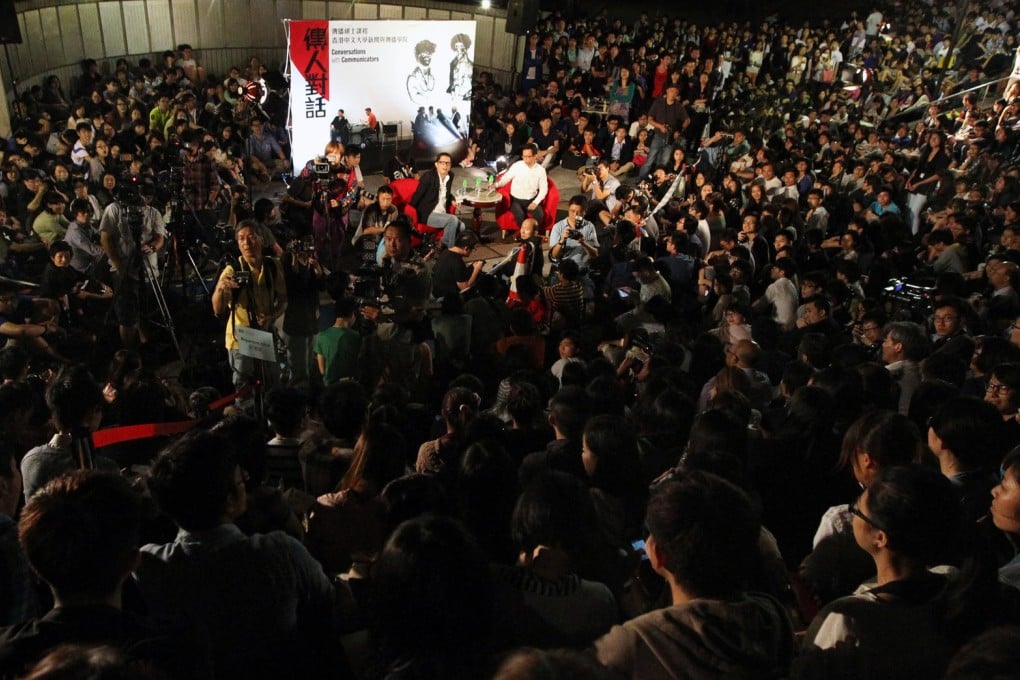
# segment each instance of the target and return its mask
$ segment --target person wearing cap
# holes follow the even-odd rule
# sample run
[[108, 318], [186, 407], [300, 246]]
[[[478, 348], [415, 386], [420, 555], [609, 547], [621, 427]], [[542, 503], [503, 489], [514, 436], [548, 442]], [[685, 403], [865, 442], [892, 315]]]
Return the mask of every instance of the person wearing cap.
[[63, 195], [55, 191], [48, 191], [45, 197], [45, 210], [36, 217], [32, 226], [33, 231], [45, 245], [48, 249], [55, 242], [64, 238], [69, 222], [63, 214], [66, 204], [66, 200]]

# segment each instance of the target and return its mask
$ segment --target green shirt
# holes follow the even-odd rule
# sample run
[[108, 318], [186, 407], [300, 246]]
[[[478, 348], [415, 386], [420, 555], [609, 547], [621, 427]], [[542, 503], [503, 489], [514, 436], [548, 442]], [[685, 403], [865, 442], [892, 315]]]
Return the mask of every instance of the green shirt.
[[353, 329], [333, 326], [319, 333], [316, 339], [314, 350], [316, 354], [324, 356], [325, 368], [323, 378], [324, 385], [331, 385], [344, 378], [351, 378], [356, 376], [362, 339], [359, 333]]
[[37, 216], [32, 225], [33, 230], [46, 245], [47, 247], [56, 241], [63, 239], [66, 233], [69, 222], [66, 218], [61, 215], [55, 215], [45, 210]]

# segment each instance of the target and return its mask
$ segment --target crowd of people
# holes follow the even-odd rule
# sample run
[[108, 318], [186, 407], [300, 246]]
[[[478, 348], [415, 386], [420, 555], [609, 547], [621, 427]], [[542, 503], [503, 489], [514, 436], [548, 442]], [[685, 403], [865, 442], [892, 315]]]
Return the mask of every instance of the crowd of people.
[[[674, 18], [544, 17], [527, 40], [518, 86], [505, 91], [476, 73], [470, 150], [464, 160], [440, 153], [427, 169], [394, 158], [387, 180], [418, 176], [413, 223], [396, 207], [396, 181], [366, 198], [358, 148], [330, 139], [322, 160], [299, 171], [281, 201], [244, 202], [245, 186], [287, 171], [286, 134], [237, 94], [265, 75], [257, 60], [222, 79], [205, 73], [186, 44], [158, 63], [118, 63], [111, 77], [88, 59], [70, 98], [54, 78], [16, 102], [15, 131], [3, 150], [0, 329], [0, 625], [0, 675], [7, 677], [338, 677], [343, 678], [978, 677], [1015, 674], [1020, 589], [1020, 168], [1017, 155], [1020, 92], [993, 77], [1011, 65], [1019, 20], [1004, 2], [952, 7], [896, 4], [814, 25], [734, 22], [703, 26]], [[234, 379], [188, 393], [156, 375], [149, 352], [146, 276], [161, 269], [170, 238], [209, 237], [209, 222], [229, 224], [235, 250], [218, 273], [207, 306], [226, 326], [219, 361]], [[494, 274], [469, 261], [479, 238], [449, 213], [455, 167], [499, 161], [505, 159], [518, 243]], [[542, 234], [545, 170], [576, 170], [582, 190]], [[242, 349], [247, 328], [285, 339], [279, 362], [258, 360]], [[324, 289], [335, 299], [333, 326], [320, 331], [316, 317]], [[195, 219], [164, 224], [183, 204]]]

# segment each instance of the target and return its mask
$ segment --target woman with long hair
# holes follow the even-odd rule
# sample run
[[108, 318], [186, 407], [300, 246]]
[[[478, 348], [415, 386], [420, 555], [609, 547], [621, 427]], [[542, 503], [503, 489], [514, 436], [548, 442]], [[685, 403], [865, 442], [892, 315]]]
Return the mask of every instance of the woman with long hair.
[[464, 387], [456, 387], [449, 390], [442, 400], [441, 413], [445, 426], [445, 433], [438, 438], [423, 443], [419, 449], [415, 468], [418, 473], [441, 473], [448, 468], [455, 469], [467, 444], [465, 437], [466, 428], [476, 415], [480, 407], [480, 398], [478, 394]]
[[611, 83], [609, 91], [609, 103], [608, 114], [621, 116], [625, 124], [629, 120], [631, 106], [637, 87], [631, 78], [631, 71], [629, 66], [620, 66], [619, 75], [615, 82]]
[[935, 192], [941, 173], [949, 167], [951, 160], [944, 147], [945, 137], [943, 133], [936, 130], [929, 133], [927, 137], [927, 142], [920, 148], [918, 164], [907, 180], [905, 187], [908, 192], [908, 205], [910, 220], [909, 225], [915, 233], [918, 231], [921, 212], [928, 201], [930, 195]]
[[347, 471], [334, 492], [319, 496], [309, 514], [305, 545], [328, 573], [343, 572], [354, 566], [370, 564], [382, 546], [385, 539], [381, 493], [386, 484], [404, 474], [403, 439], [397, 431], [388, 425], [370, 424], [360, 435], [354, 447], [354, 454]]
[[637, 434], [635, 428], [621, 415], [601, 415], [588, 420], [582, 439], [582, 459], [588, 478], [592, 498], [603, 534], [614, 546], [621, 547], [639, 537], [647, 493], [647, 487], [641, 476], [641, 468], [637, 445]]
[[[906, 416], [888, 410], [876, 410], [861, 416], [851, 425], [843, 439], [838, 467], [850, 471], [854, 484], [865, 490], [874, 482], [883, 469], [920, 461], [923, 447], [920, 431]], [[853, 520], [849, 504], [845, 503], [829, 507], [823, 514], [813, 538], [812, 550], [801, 566], [800, 575], [812, 588], [823, 604], [849, 593], [872, 573], [873, 565], [867, 554], [856, 545], [852, 528]]]

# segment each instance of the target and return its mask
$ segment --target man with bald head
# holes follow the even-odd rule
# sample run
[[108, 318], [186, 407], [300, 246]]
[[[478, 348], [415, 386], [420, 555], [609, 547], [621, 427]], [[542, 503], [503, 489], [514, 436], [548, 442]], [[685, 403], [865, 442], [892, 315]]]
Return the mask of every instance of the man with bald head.
[[[761, 352], [759, 345], [751, 339], [741, 339], [728, 346], [726, 353], [726, 364], [740, 369], [747, 375], [751, 382], [751, 389], [748, 395], [752, 407], [760, 410], [772, 398], [772, 389], [767, 375], [755, 368], [757, 362]], [[716, 381], [715, 375], [704, 384], [699, 397], [698, 406], [700, 412], [707, 408], [711, 393]]]

